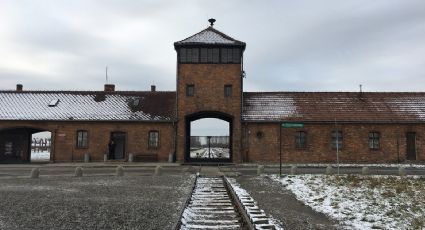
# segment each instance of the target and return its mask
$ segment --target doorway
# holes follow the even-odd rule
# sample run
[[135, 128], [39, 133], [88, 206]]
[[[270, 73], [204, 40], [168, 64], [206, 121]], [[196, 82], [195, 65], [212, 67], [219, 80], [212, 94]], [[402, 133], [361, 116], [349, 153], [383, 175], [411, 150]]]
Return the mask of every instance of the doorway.
[[31, 142], [30, 161], [33, 162], [49, 162], [50, 160], [50, 156], [52, 147], [51, 132], [47, 131], [40, 131], [42, 132], [33, 133], [31, 136]]
[[407, 150], [406, 159], [409, 160], [416, 160], [416, 133], [414, 132], [407, 132], [406, 135], [406, 152]]
[[232, 117], [222, 113], [216, 112], [201, 112], [186, 117], [186, 147], [185, 162], [232, 162]]
[[113, 159], [124, 159], [125, 157], [125, 152], [126, 134], [123, 132], [112, 132], [111, 135], [111, 140], [116, 144], [114, 144]]

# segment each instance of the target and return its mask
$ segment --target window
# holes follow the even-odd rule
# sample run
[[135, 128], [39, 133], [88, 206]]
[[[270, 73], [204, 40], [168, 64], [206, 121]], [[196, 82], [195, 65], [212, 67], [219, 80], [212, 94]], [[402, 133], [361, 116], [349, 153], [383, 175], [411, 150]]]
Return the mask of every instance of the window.
[[224, 88], [224, 96], [227, 97], [231, 97], [232, 95], [232, 85], [225, 85]]
[[187, 85], [186, 88], [186, 96], [194, 96], [194, 89], [195, 91], [194, 86], [193, 84], [189, 84], [191, 85]]
[[241, 63], [241, 52], [240, 48], [180, 48], [179, 53], [179, 62], [182, 63]]
[[199, 61], [199, 50], [198, 48], [194, 48], [190, 50], [192, 50], [191, 62], [194, 63], [198, 63]]
[[212, 51], [212, 62], [215, 63], [219, 63], [219, 58], [220, 60], [219, 55], [219, 48], [213, 48]]
[[198, 63], [199, 61], [199, 48], [181, 48], [179, 53], [180, 57], [179, 58], [181, 63]]
[[333, 131], [332, 134], [332, 142], [331, 144], [333, 149], [341, 149], [342, 147], [343, 140], [342, 131]]
[[369, 132], [369, 148], [375, 150], [379, 149], [380, 147], [380, 133], [378, 132]]
[[241, 61], [241, 56], [240, 49], [238, 48], [234, 48], [233, 51], [233, 56], [232, 54], [233, 58], [233, 63], [240, 63]]
[[207, 63], [208, 61], [208, 49], [206, 48], [201, 48], [200, 51], [200, 62], [203, 63]]
[[77, 141], [76, 145], [78, 145], [75, 147], [80, 148], [87, 148], [88, 146], [88, 132], [85, 130], [78, 130], [77, 133]]
[[296, 148], [301, 149], [303, 149], [307, 147], [306, 138], [306, 132], [302, 131], [298, 131], [297, 133], [296, 131], [295, 138], [295, 144]]
[[222, 48], [220, 49], [221, 55], [221, 62], [224, 63], [240, 63], [240, 49], [238, 48]]
[[148, 148], [153, 149], [158, 148], [159, 146], [159, 132], [157, 131], [149, 131], [148, 140]]
[[184, 62], [183, 63], [187, 62], [187, 56], [186, 51], [187, 53], [186, 49], [187, 50], [186, 48], [181, 48], [180, 51], [180, 62]]
[[231, 58], [229, 60], [228, 55], [228, 50], [230, 51], [229, 53], [231, 54], [231, 49], [223, 48], [221, 50], [221, 62], [224, 63], [228, 63]]
[[257, 131], [256, 135], [258, 139], [262, 139], [264, 137], [264, 133], [261, 131]]

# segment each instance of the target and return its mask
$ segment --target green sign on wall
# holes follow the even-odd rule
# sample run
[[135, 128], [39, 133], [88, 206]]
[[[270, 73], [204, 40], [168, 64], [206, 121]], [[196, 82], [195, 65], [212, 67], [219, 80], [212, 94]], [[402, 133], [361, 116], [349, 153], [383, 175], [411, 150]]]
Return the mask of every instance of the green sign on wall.
[[280, 125], [284, 128], [303, 128], [304, 126], [304, 124], [302, 123], [283, 123]]

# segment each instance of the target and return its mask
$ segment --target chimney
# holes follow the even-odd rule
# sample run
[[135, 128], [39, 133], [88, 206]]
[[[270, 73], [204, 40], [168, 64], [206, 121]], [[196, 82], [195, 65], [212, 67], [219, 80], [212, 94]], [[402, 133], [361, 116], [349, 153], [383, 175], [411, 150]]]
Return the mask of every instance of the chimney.
[[115, 85], [113, 84], [105, 84], [104, 87], [104, 91], [107, 92], [114, 92], [115, 90]]
[[156, 86], [155, 85], [151, 85], [151, 92], [155, 92], [156, 90]]
[[21, 84], [17, 84], [16, 87], [16, 91], [23, 91], [23, 85]]

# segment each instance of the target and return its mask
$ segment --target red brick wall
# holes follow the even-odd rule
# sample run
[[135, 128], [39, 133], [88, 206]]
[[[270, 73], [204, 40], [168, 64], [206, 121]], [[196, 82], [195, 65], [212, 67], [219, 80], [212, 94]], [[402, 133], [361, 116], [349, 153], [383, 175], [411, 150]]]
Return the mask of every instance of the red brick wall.
[[[54, 145], [52, 160], [57, 161], [82, 161], [85, 153], [89, 153], [93, 161], [103, 161], [103, 155], [109, 150], [107, 145], [111, 132], [120, 131], [127, 133], [126, 148], [126, 159], [129, 153], [145, 153], [158, 154], [159, 161], [168, 161], [168, 153], [173, 153], [174, 131], [172, 123], [136, 123], [114, 122], [41, 122], [21, 121], [23, 122], [0, 121], [0, 130], [4, 131], [11, 128], [33, 128], [51, 131]], [[398, 157], [403, 162], [406, 158], [406, 132], [416, 132], [417, 161], [425, 161], [425, 125], [357, 124], [337, 124], [343, 133], [343, 147], [340, 151], [340, 162], [344, 163], [361, 162], [373, 163], [378, 162], [397, 162]], [[331, 148], [331, 133], [334, 128], [334, 124], [305, 124], [304, 128], [300, 129], [294, 128], [282, 129], [282, 158], [284, 163], [297, 163], [336, 162], [336, 150]], [[242, 128], [242, 136], [233, 140], [237, 145], [242, 139], [242, 157], [235, 154], [235, 158], [247, 162], [279, 162], [279, 123], [243, 123]], [[87, 149], [76, 149], [76, 131], [81, 129], [88, 130], [89, 140], [89, 145]], [[147, 144], [149, 130], [158, 130], [160, 134], [160, 148], [156, 150], [149, 150]], [[376, 131], [381, 133], [380, 150], [370, 150], [368, 146], [368, 135], [370, 131]], [[307, 131], [307, 149], [295, 149], [295, 131]], [[258, 130], [263, 133], [262, 139], [257, 137]], [[399, 145], [397, 149], [397, 138]], [[239, 127], [236, 122], [235, 127]]]
[[[177, 90], [178, 98], [177, 102], [178, 108], [178, 130], [177, 159], [180, 163], [184, 161], [185, 141], [185, 116], [203, 111], [218, 111], [229, 115], [233, 117], [233, 160], [236, 162], [240, 161], [240, 136], [241, 130], [240, 126], [241, 108], [241, 92], [242, 88], [241, 71], [241, 64], [179, 64], [177, 76]], [[195, 95], [192, 97], [186, 97], [186, 84], [194, 84], [195, 88]], [[232, 84], [232, 97], [224, 97], [224, 85]]]
[[[403, 162], [406, 158], [406, 132], [416, 132], [416, 137], [417, 160], [425, 161], [425, 142], [424, 137], [425, 129], [425, 125], [358, 124], [338, 124], [338, 128], [342, 130], [343, 134], [343, 146], [339, 153], [340, 162], [344, 163], [361, 162], [373, 163], [388, 162], [397, 162], [398, 158]], [[288, 163], [295, 162], [299, 163], [336, 162], [336, 150], [331, 147], [331, 132], [335, 129], [335, 124], [305, 124], [305, 127], [301, 129], [295, 128], [282, 128], [282, 159], [284, 163]], [[250, 162], [279, 162], [279, 123], [249, 123], [243, 125], [243, 136], [247, 138], [243, 142], [243, 149], [244, 159]], [[295, 149], [295, 131], [303, 131], [307, 132], [307, 149]], [[369, 149], [368, 140], [368, 134], [372, 131], [380, 132], [380, 147], [377, 151]], [[263, 132], [263, 138], [256, 137], [259, 131]], [[397, 148], [397, 138], [399, 143]]]
[[[168, 155], [174, 151], [174, 129], [172, 123], [146, 123], [124, 122], [79, 122], [75, 121], [71, 122], [38, 122], [24, 121], [18, 122], [2, 121], [0, 124], [0, 130], [19, 127], [24, 128], [36, 128], [52, 132], [52, 138], [54, 149], [51, 154], [51, 161], [82, 161], [85, 153], [89, 153], [92, 161], [103, 161], [103, 157], [108, 151], [108, 143], [110, 139], [110, 133], [118, 131], [126, 133], [125, 158], [128, 159], [128, 153], [158, 154], [158, 161], [168, 161]], [[88, 148], [80, 149], [76, 147], [76, 134], [77, 130], [87, 130], [89, 138]], [[158, 149], [148, 149], [148, 132], [151, 130], [158, 130], [160, 135], [160, 145]]]

